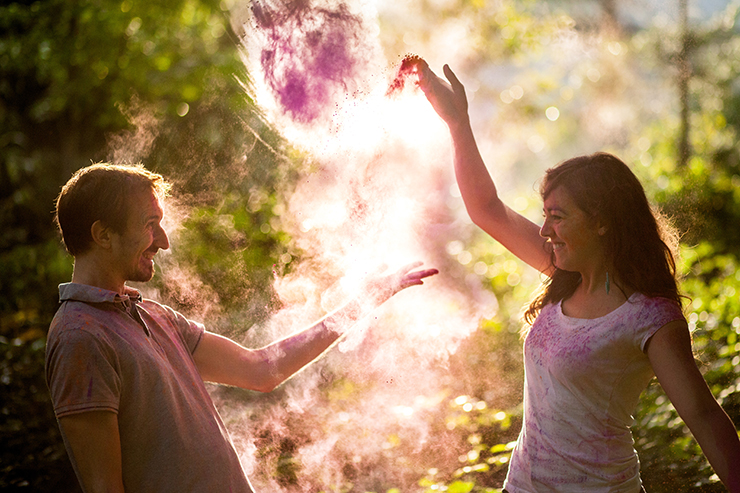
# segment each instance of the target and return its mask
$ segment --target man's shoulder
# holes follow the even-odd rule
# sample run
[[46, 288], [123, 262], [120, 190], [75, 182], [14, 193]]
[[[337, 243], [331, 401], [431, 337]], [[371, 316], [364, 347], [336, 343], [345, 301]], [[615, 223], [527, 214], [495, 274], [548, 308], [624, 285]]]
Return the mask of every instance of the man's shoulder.
[[104, 320], [112, 316], [111, 311], [114, 307], [104, 303], [93, 303], [75, 300], [66, 300], [61, 303], [52, 320], [52, 326], [58, 325], [77, 324], [84, 324], [97, 320]]
[[142, 309], [151, 315], [157, 318], [163, 318], [170, 322], [174, 323], [179, 319], [185, 319], [186, 317], [175, 309], [168, 305], [152, 299], [146, 298], [142, 298], [138, 305], [140, 309]]
[[70, 301], [76, 301], [93, 303], [115, 302], [119, 297], [117, 292], [95, 286], [74, 282], [64, 283], [59, 285], [59, 298], [61, 302]]
[[196, 333], [198, 339], [205, 330], [203, 323], [192, 319], [188, 316], [175, 309], [170, 306], [154, 300], [145, 298], [138, 304], [141, 312], [145, 312], [156, 325], [167, 331], [174, 331], [181, 334], [190, 333]]
[[59, 307], [50, 324], [48, 338], [52, 339], [59, 336], [60, 334], [72, 331], [90, 334], [95, 334], [102, 330], [109, 325], [111, 321], [115, 316], [110, 307], [105, 306], [105, 304], [91, 304], [79, 301], [65, 301]]

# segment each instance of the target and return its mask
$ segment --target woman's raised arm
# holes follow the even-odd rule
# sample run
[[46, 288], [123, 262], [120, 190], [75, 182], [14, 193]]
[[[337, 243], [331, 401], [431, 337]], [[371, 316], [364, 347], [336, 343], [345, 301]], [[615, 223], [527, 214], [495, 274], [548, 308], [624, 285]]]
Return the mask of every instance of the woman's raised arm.
[[539, 235], [539, 226], [511, 209], [502, 202], [498, 195], [496, 187], [481, 157], [471, 127], [468, 112], [468, 104], [463, 85], [448, 66], [444, 65], [444, 73], [449, 83], [434, 74], [423, 60], [420, 69], [420, 86], [435, 110], [446, 123], [450, 130], [454, 148], [454, 163], [456, 179], [468, 213], [472, 221], [523, 261], [538, 270], [547, 274], [551, 272], [550, 251], [546, 239]]

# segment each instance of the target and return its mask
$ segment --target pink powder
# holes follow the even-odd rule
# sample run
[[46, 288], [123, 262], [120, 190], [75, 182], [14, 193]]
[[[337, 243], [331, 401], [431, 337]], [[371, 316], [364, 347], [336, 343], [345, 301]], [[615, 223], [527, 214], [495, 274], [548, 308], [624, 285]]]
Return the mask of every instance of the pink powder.
[[411, 54], [407, 54], [402, 61], [397, 74], [390, 86], [386, 94], [390, 96], [397, 94], [402, 91], [405, 86], [406, 80], [413, 75], [419, 73], [419, 68], [424, 66], [426, 63], [422, 58], [417, 55]]

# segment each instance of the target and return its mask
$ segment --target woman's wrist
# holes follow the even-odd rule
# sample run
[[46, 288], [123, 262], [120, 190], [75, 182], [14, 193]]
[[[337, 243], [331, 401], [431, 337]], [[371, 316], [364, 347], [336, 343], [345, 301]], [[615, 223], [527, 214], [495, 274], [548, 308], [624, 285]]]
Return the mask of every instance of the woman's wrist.
[[454, 137], [460, 134], [472, 134], [472, 127], [470, 121], [469, 115], [466, 113], [462, 118], [451, 120], [446, 122], [451, 133]]

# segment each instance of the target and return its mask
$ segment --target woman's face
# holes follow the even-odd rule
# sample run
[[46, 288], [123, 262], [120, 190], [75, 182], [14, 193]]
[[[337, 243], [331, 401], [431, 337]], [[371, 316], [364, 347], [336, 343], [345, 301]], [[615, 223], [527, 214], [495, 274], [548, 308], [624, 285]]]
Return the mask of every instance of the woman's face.
[[604, 265], [604, 255], [601, 235], [605, 232], [605, 228], [600, 228], [597, 221], [578, 207], [564, 188], [560, 186], [552, 190], [544, 201], [544, 222], [540, 231], [541, 236], [548, 239], [554, 253], [555, 266], [563, 270], [583, 273], [589, 270], [597, 269]]

